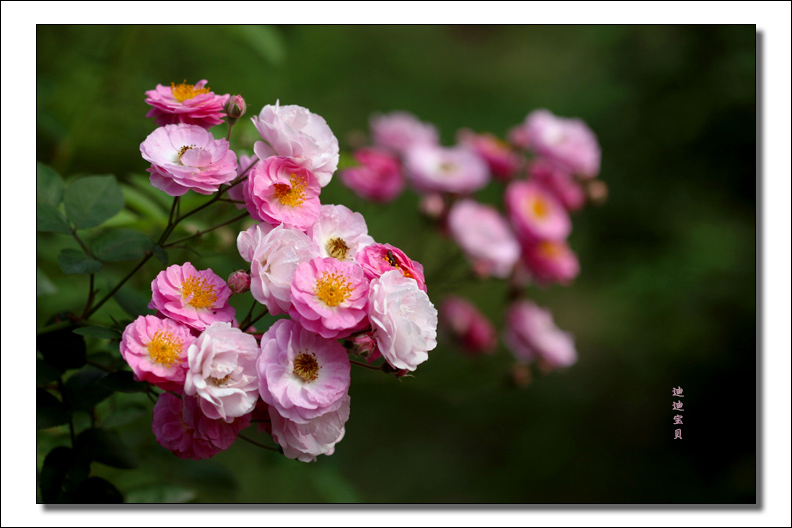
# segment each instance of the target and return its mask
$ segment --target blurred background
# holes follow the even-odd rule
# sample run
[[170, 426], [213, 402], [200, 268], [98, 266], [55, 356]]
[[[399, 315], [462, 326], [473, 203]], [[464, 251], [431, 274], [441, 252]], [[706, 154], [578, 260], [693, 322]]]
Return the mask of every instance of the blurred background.
[[[87, 239], [109, 226], [125, 226], [158, 236], [167, 220], [169, 197], [150, 188], [138, 146], [156, 126], [146, 115], [145, 92], [159, 84], [207, 79], [214, 92], [244, 95], [252, 117], [266, 104], [299, 104], [324, 117], [348, 154], [352, 138], [367, 131], [370, 114], [404, 109], [438, 126], [444, 143], [451, 144], [460, 127], [503, 135], [534, 109], [547, 108], [559, 116], [583, 118], [597, 135], [603, 151], [601, 175], [610, 192], [607, 204], [574, 215], [570, 245], [580, 258], [582, 272], [572, 285], [532, 290], [532, 300], [551, 309], [559, 327], [574, 334], [580, 362], [567, 370], [536, 377], [525, 390], [510, 384], [511, 355], [501, 344], [495, 356], [471, 358], [444, 341], [412, 377], [400, 380], [371, 371], [353, 368], [351, 416], [335, 454], [306, 465], [241, 442], [208, 461], [181, 461], [157, 444], [150, 429], [151, 405], [142, 395], [115, 394], [98, 409], [100, 424], [116, 430], [141, 461], [137, 470], [120, 470], [94, 464], [94, 472], [116, 484], [129, 501], [443, 503], [755, 503], [757, 462], [756, 379], [756, 35], [754, 26], [284, 26], [37, 26], [37, 160], [51, 165], [68, 180], [84, 174], [115, 174], [122, 184], [128, 208], [102, 227], [87, 232]], [[396, 245], [439, 276], [454, 246], [431, 231], [417, 213], [418, 196], [410, 190], [386, 207], [367, 204], [335, 180], [322, 191], [322, 203], [341, 203], [364, 214], [372, 237]], [[62, 275], [56, 259], [59, 250], [77, 245], [62, 235], [37, 233], [37, 323], [41, 327], [54, 313], [83, 306], [88, 277]], [[190, 260], [225, 277], [245, 264], [234, 247], [238, 227], [214, 231], [188, 250], [170, 252], [171, 264]], [[427, 285], [435, 305], [451, 290], [472, 300], [501, 328], [506, 285], [493, 280]], [[123, 319], [150, 296], [149, 283], [163, 266], [153, 258], [124, 291], [123, 303], [109, 302], [97, 320]], [[38, 468], [51, 447], [68, 444], [68, 432], [57, 428], [38, 431]], [[672, 386], [685, 389], [683, 440], [673, 440]], [[256, 131], [244, 117], [235, 133], [234, 146], [250, 152]], [[98, 286], [107, 288], [132, 269], [132, 263], [109, 265]], [[96, 340], [89, 353], [117, 353], [117, 344]], [[477, 197], [496, 204], [502, 190], [494, 183]], [[191, 229], [215, 225], [218, 216], [196, 216]], [[250, 296], [234, 300], [243, 316], [250, 304]], [[90, 424], [87, 416], [77, 416], [78, 428]], [[189, 192], [188, 204], [203, 201]]]

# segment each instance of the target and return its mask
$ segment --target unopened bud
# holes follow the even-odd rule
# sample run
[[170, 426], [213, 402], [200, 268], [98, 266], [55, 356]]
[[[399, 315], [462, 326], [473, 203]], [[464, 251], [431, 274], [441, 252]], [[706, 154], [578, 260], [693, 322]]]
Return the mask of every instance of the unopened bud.
[[244, 115], [246, 111], [246, 105], [244, 100], [241, 95], [232, 95], [224, 107], [224, 109], [230, 121], [234, 122]]
[[365, 358], [372, 356], [375, 352], [378, 344], [370, 334], [363, 334], [353, 338], [351, 350], [356, 355]]
[[419, 204], [419, 211], [428, 218], [436, 220], [442, 216], [445, 210], [445, 204], [442, 195], [435, 193], [424, 195]]
[[596, 179], [588, 182], [586, 189], [589, 201], [595, 205], [600, 205], [604, 204], [608, 196], [608, 187], [603, 181]]
[[231, 274], [228, 279], [228, 285], [233, 294], [239, 294], [247, 292], [249, 290], [251, 281], [250, 276], [246, 271], [240, 270], [241, 271], [236, 271]]

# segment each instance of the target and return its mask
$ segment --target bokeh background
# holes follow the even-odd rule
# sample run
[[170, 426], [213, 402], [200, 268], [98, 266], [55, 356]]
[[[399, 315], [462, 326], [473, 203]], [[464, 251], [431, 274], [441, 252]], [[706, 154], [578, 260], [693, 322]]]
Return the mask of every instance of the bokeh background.
[[[114, 395], [99, 408], [100, 423], [117, 431], [142, 462], [137, 470], [118, 470], [94, 464], [95, 473], [113, 482], [131, 501], [188, 500], [199, 502], [532, 503], [754, 503], [756, 499], [757, 444], [756, 387], [756, 35], [754, 26], [235, 26], [37, 26], [37, 157], [69, 179], [86, 174], [115, 174], [123, 184], [128, 208], [108, 223], [158, 235], [167, 219], [168, 196], [151, 190], [138, 146], [156, 126], [145, 116], [144, 92], [158, 83], [206, 80], [216, 93], [242, 93], [254, 115], [265, 103], [299, 104], [324, 117], [347, 153], [373, 113], [404, 109], [437, 126], [446, 145], [461, 127], [502, 135], [537, 107], [585, 120], [597, 134], [603, 153], [601, 177], [611, 190], [606, 205], [575, 214], [570, 244], [580, 257], [582, 272], [574, 284], [531, 291], [536, 303], [551, 308], [558, 326], [575, 334], [580, 361], [569, 370], [536, 377], [525, 390], [510, 385], [511, 354], [501, 345], [495, 357], [471, 358], [444, 341], [412, 378], [402, 379], [353, 368], [351, 419], [335, 454], [306, 465], [239, 441], [229, 450], [205, 461], [181, 461], [157, 444], [150, 429], [151, 405], [144, 396]], [[343, 187], [337, 178], [322, 192], [322, 203], [340, 203], [365, 214], [372, 236], [402, 248], [436, 275], [428, 290], [436, 305], [450, 290], [473, 300], [500, 328], [505, 307], [505, 287], [498, 280], [442, 283], [454, 246], [431, 231], [417, 213], [418, 196], [410, 191], [386, 207], [368, 204]], [[56, 312], [82, 307], [88, 278], [61, 275], [55, 256], [75, 242], [60, 235], [37, 233], [37, 321], [40, 326]], [[188, 250], [171, 252], [171, 262], [193, 261], [224, 276], [244, 265], [235, 248], [236, 228], [211, 233]], [[129, 311], [140, 305], [161, 265], [152, 259], [121, 298]], [[68, 443], [68, 432], [57, 428], [38, 432], [38, 468], [51, 447]], [[672, 386], [685, 389], [683, 440], [673, 441]], [[133, 264], [111, 264], [98, 286], [113, 285]], [[256, 131], [243, 120], [235, 134], [236, 145], [251, 145]], [[111, 301], [98, 319], [129, 318], [120, 304]], [[501, 189], [493, 185], [477, 197], [496, 204]], [[197, 217], [189, 229], [212, 226], [218, 216]], [[113, 344], [103, 341], [90, 352], [113, 352]], [[235, 301], [243, 315], [251, 303], [248, 297]], [[88, 416], [77, 416], [78, 427], [89, 424]]]

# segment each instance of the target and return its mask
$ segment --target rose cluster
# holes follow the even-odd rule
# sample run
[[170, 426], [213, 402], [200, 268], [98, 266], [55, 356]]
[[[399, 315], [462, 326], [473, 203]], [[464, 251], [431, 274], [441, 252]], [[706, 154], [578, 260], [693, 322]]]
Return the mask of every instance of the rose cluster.
[[[137, 378], [164, 390], [154, 408], [153, 430], [158, 442], [182, 458], [204, 459], [228, 448], [253, 420], [269, 433], [287, 457], [312, 462], [320, 454], [331, 454], [344, 435], [350, 412], [351, 353], [365, 358], [369, 363], [384, 357], [381, 370], [399, 375], [415, 370], [436, 346], [437, 312], [428, 296], [422, 266], [393, 245], [374, 242], [363, 216], [342, 205], [320, 204], [320, 190], [330, 182], [339, 162], [338, 141], [323, 118], [298, 105], [267, 105], [252, 120], [262, 139], [253, 145], [254, 156], [236, 156], [226, 139], [216, 139], [207, 129], [228, 119], [230, 127], [246, 110], [242, 97], [213, 94], [202, 80], [198, 84], [160, 85], [148, 92], [146, 102], [153, 107], [149, 114], [160, 125], [140, 146], [142, 157], [150, 163], [151, 185], [177, 198], [190, 190], [202, 194], [227, 193], [258, 222], [239, 234], [236, 247], [249, 268], [232, 274], [227, 282], [209, 269], [199, 270], [189, 262], [162, 270], [153, 281], [150, 308], [157, 312], [134, 320], [124, 331], [119, 350]], [[273, 315], [288, 314], [258, 335], [252, 327], [240, 328], [228, 298], [247, 291]]]

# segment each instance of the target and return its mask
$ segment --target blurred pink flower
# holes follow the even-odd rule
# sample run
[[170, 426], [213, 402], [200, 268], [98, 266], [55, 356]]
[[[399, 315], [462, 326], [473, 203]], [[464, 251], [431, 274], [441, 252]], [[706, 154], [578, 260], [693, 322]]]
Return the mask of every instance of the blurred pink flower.
[[166, 316], [201, 331], [215, 322], [230, 322], [235, 314], [235, 309], [228, 304], [231, 291], [224, 279], [216, 275], [211, 269], [197, 270], [189, 261], [181, 265], [173, 265], [160, 272], [152, 282], [152, 300], [147, 307], [161, 311]]
[[385, 115], [377, 114], [370, 117], [370, 126], [374, 144], [386, 148], [403, 156], [407, 150], [417, 145], [437, 145], [439, 137], [436, 128], [431, 124], [422, 122], [411, 113], [400, 111], [395, 111]]
[[490, 354], [495, 352], [497, 341], [496, 331], [492, 324], [486, 316], [480, 312], [474, 304], [458, 296], [449, 296], [442, 303], [439, 310], [440, 326], [461, 344], [470, 354]]
[[546, 110], [536, 110], [527, 116], [522, 126], [524, 130], [524, 136], [527, 140], [528, 147], [538, 155], [549, 159], [564, 169], [579, 176], [589, 178], [595, 177], [599, 173], [601, 152], [595, 135], [582, 120], [561, 118]]
[[398, 270], [406, 277], [415, 281], [420, 289], [426, 293], [427, 289], [422, 266], [419, 262], [411, 260], [403, 251], [389, 244], [379, 244], [375, 243], [360, 249], [356, 256], [357, 263], [363, 268], [366, 278], [372, 280], [379, 277], [386, 272], [394, 269]]
[[393, 155], [383, 149], [373, 148], [364, 148], [356, 151], [353, 156], [361, 165], [340, 170], [340, 177], [343, 184], [364, 199], [375, 202], [384, 203], [392, 201], [401, 194], [405, 186], [405, 179], [398, 159]]
[[571, 230], [571, 223], [568, 213], [553, 195], [542, 186], [535, 182], [520, 181], [511, 182], [506, 189], [504, 196], [504, 200], [509, 219], [517, 235], [521, 242], [533, 242], [546, 239], [557, 240], [563, 240], [568, 236]]
[[457, 134], [457, 139], [458, 143], [469, 148], [486, 162], [493, 176], [498, 179], [503, 181], [511, 178], [517, 170], [520, 165], [521, 157], [513, 150], [509, 144], [501, 140], [492, 134], [487, 133], [483, 134], [477, 134], [471, 130], [467, 129], [461, 129]]
[[310, 462], [315, 461], [318, 455], [333, 455], [335, 445], [343, 439], [345, 432], [345, 424], [348, 420], [350, 412], [350, 397], [346, 395], [342, 398], [340, 407], [336, 410], [327, 412], [313, 419], [307, 423], [296, 422], [282, 416], [271, 406], [269, 411], [271, 422], [271, 428], [273, 439], [281, 446], [286, 457], [304, 462]]
[[506, 314], [506, 328], [504, 334], [504, 341], [518, 359], [524, 361], [538, 360], [549, 369], [569, 366], [577, 362], [577, 356], [572, 335], [557, 328], [553, 321], [552, 315], [549, 310], [543, 309], [528, 301], [523, 300], [513, 303]]
[[568, 211], [573, 211], [581, 209], [586, 204], [586, 193], [584, 188], [575, 179], [572, 175], [549, 162], [542, 159], [538, 159], [530, 164], [528, 169], [529, 181], [537, 182], [551, 192]]
[[153, 107], [145, 116], [155, 118], [158, 126], [181, 123], [200, 126], [206, 129], [223, 122], [224, 112], [224, 106], [231, 95], [217, 95], [206, 86], [207, 80], [202, 80], [194, 85], [183, 83], [179, 84], [171, 83], [170, 87], [158, 84], [154, 90], [146, 91], [146, 98], [145, 102]]
[[342, 205], [322, 205], [317, 220], [306, 232], [314, 244], [314, 250], [320, 257], [331, 257], [341, 261], [355, 262], [355, 256], [360, 249], [374, 243], [374, 239], [369, 236], [365, 219], [362, 214], [353, 211]]
[[224, 139], [215, 140], [211, 133], [197, 125], [179, 124], [163, 126], [152, 132], [140, 146], [142, 157], [153, 165], [147, 170], [151, 174], [150, 179], [152, 186], [165, 192], [171, 196], [181, 196], [191, 189], [198, 193], [207, 195], [216, 192], [222, 184], [227, 183], [235, 178], [237, 163], [236, 154], [230, 150], [228, 142]]
[[579, 274], [580, 268], [579, 262], [575, 254], [564, 241], [543, 240], [535, 243], [523, 244], [523, 254], [524, 262], [533, 279], [538, 283], [543, 284], [557, 282], [563, 284], [568, 284]]
[[475, 271], [480, 275], [507, 278], [520, 255], [520, 246], [508, 223], [494, 207], [480, 204], [471, 199], [466, 199], [455, 203], [452, 207], [448, 216], [448, 228], [452, 236], [472, 263]]
[[448, 148], [435, 145], [419, 145], [411, 147], [406, 153], [405, 162], [407, 174], [414, 188], [420, 192], [443, 192], [459, 194], [469, 194], [486, 186], [490, 179], [488, 167], [482, 159], [467, 148], [462, 146]]
[[320, 188], [315, 176], [310, 170], [301, 166], [290, 158], [275, 156], [261, 161], [252, 169], [244, 186], [244, 196], [248, 211], [254, 219], [276, 225], [283, 223], [304, 231], [315, 222], [319, 214], [320, 202], [319, 198]]

